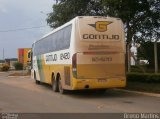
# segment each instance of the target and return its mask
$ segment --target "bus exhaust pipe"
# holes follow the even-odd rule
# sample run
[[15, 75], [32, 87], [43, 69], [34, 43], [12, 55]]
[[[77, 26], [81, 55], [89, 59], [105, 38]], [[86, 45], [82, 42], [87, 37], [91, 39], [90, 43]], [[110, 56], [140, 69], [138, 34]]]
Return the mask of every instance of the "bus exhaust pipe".
[[89, 85], [85, 85], [84, 89], [85, 87], [85, 89], [89, 89]]

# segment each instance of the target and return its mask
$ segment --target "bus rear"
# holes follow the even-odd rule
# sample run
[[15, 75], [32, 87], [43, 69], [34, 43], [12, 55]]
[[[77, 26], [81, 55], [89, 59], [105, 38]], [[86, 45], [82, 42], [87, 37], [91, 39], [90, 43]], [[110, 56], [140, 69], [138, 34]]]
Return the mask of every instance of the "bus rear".
[[77, 17], [76, 21], [75, 34], [75, 39], [76, 40], [72, 41], [74, 47], [73, 48], [72, 64], [73, 80], [73, 89], [103, 89], [117, 87], [123, 87], [126, 85], [125, 68], [125, 50], [124, 31], [123, 24], [121, 20], [117, 18], [101, 17]]

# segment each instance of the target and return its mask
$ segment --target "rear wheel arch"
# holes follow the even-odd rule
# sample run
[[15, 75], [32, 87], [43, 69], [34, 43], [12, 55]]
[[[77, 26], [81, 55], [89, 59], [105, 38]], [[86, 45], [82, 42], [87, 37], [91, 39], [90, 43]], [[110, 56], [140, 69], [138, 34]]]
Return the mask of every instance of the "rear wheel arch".
[[54, 83], [55, 79], [55, 75], [53, 71], [51, 77], [51, 84]]
[[36, 81], [36, 73], [34, 69], [34, 78]]
[[36, 71], [34, 69], [34, 79], [36, 83], [36, 84], [40, 84], [40, 81], [37, 80]]
[[62, 84], [62, 82], [61, 78], [62, 78], [60, 74], [61, 73], [57, 73], [57, 75], [56, 79], [58, 83], [58, 88], [60, 89], [58, 89], [61, 94], [66, 94], [67, 92], [64, 88]]
[[59, 81], [61, 77], [60, 78], [60, 73], [57, 73], [56, 77], [56, 81]]
[[54, 73], [52, 73], [51, 82], [52, 86], [52, 90], [55, 92], [58, 92], [59, 90], [57, 77], [56, 75], [56, 79]]

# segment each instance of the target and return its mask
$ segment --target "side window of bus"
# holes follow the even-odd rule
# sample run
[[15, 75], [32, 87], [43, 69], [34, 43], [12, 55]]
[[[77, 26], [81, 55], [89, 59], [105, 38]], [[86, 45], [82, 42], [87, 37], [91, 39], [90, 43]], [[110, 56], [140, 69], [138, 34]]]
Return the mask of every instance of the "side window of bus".
[[56, 41], [57, 33], [55, 33], [51, 35], [50, 38], [51, 42], [50, 47], [50, 52], [53, 51], [57, 50], [56, 49]]
[[64, 31], [64, 40], [63, 41], [65, 48], [69, 48], [70, 46], [71, 32], [72, 28], [71, 30], [72, 26], [71, 25], [67, 27], [66, 28]]
[[49, 42], [48, 48], [48, 52], [52, 52], [53, 50], [54, 48], [55, 50], [55, 46], [53, 45], [54, 37], [55, 34], [52, 35], [51, 34], [48, 38]]
[[55, 51], [62, 50], [69, 48], [70, 46], [71, 33], [72, 25], [70, 25], [52, 34], [41, 40], [37, 41], [37, 43], [35, 45], [34, 51], [35, 51], [34, 55], [38, 55], [46, 53]]
[[63, 50], [64, 48], [64, 43], [63, 36], [64, 34], [63, 33], [64, 29], [60, 30], [58, 33], [57, 31], [56, 44], [56, 50]]

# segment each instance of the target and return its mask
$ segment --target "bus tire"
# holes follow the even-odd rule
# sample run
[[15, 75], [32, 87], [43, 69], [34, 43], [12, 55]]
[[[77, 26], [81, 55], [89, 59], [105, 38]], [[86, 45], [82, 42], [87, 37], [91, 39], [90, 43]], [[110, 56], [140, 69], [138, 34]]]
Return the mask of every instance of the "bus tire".
[[63, 90], [62, 81], [61, 83], [61, 78], [59, 78], [58, 82], [59, 92], [62, 94], [66, 94], [67, 92], [64, 88]]
[[34, 79], [36, 84], [40, 84], [40, 81], [37, 80], [35, 70], [34, 73]]
[[59, 91], [58, 82], [59, 81], [55, 80], [54, 74], [52, 77], [52, 89], [54, 92], [58, 92]]
[[35, 79], [36, 84], [40, 84], [40, 81], [36, 80]]

